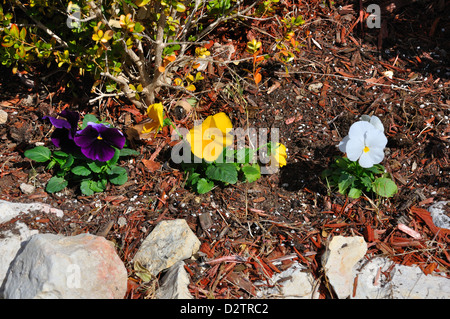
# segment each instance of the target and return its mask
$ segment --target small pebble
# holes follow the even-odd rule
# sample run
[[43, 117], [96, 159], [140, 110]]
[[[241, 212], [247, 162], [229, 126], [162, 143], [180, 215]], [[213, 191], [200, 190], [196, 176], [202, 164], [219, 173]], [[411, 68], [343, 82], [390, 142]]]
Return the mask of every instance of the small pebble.
[[125, 226], [127, 223], [127, 221], [125, 217], [122, 216], [118, 218], [118, 222], [116, 223], [120, 226], [119, 227]]
[[3, 110], [0, 110], [0, 124], [5, 124], [7, 121], [8, 117], [8, 113]]
[[35, 186], [29, 184], [23, 183], [21, 184], [20, 185], [20, 189], [23, 193], [29, 195], [27, 194], [32, 194], [35, 190]]

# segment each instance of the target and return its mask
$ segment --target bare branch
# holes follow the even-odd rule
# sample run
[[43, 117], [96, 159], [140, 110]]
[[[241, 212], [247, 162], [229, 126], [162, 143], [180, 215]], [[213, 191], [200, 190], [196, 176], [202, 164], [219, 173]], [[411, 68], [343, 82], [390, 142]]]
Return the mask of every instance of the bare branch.
[[147, 106], [143, 102], [136, 99], [135, 95], [135, 91], [134, 91], [129, 88], [127, 78], [122, 75], [118, 75], [120, 76], [116, 77], [107, 72], [101, 72], [100, 74], [110, 79], [119, 84], [120, 87], [123, 92], [124, 95], [129, 99], [139, 108], [144, 108]]
[[189, 95], [195, 98], [196, 98], [196, 95], [192, 92], [181, 86], [177, 86], [169, 84], [163, 83], [162, 83], [158, 86], [163, 87], [165, 87], [170, 89], [174, 89], [180, 91]]
[[89, 100], [88, 103], [88, 104], [92, 104], [97, 101], [107, 97], [115, 97], [124, 95], [124, 93], [123, 92], [120, 92], [116, 93], [112, 93], [110, 94], [102, 93], [98, 96], [95, 98]]
[[[173, 42], [166, 42], [160, 43], [161, 46], [166, 47], [172, 45], [187, 45], [198, 44], [200, 45], [207, 44], [210, 42], [208, 41], [199, 41], [194, 43], [191, 41], [175, 41]], [[137, 33], [137, 35], [141, 36], [146, 39], [153, 44], [157, 44], [157, 42], [147, 35], [143, 33]]]
[[110, 29], [112, 29], [108, 21], [104, 16], [101, 11], [101, 10], [94, 1], [89, 1], [88, 3], [95, 15], [98, 19]]

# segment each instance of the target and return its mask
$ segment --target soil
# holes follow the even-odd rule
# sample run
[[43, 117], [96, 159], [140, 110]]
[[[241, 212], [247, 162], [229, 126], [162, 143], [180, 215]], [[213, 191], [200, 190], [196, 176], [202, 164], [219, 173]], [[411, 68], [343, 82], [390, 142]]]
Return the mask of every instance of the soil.
[[[54, 116], [64, 108], [97, 114], [125, 132], [144, 117], [128, 111], [134, 107], [125, 101], [111, 98], [94, 105], [88, 105], [90, 81], [70, 73], [58, 72], [42, 80], [51, 70], [37, 68], [27, 74], [33, 79], [41, 79], [32, 87], [26, 86], [20, 77], [3, 68], [0, 74], [0, 106], [8, 115], [7, 123], [0, 125], [0, 198], [9, 201], [47, 203], [66, 212], [64, 219], [38, 213], [21, 217], [30, 227], [45, 232], [73, 235], [85, 232], [102, 235], [116, 244], [119, 255], [129, 271], [129, 288], [126, 298], [152, 298], [155, 285], [144, 284], [135, 274], [131, 261], [142, 241], [162, 219], [185, 218], [202, 243], [201, 251], [187, 264], [191, 277], [190, 291], [197, 298], [254, 298], [254, 289], [250, 283], [287, 268], [295, 260], [306, 266], [321, 282], [321, 297], [336, 297], [321, 273], [320, 258], [330, 235], [364, 236], [369, 246], [368, 256], [384, 255], [401, 264], [417, 265], [450, 275], [449, 238], [435, 235], [424, 219], [414, 212], [443, 200], [449, 200], [450, 74], [449, 22], [448, 11], [442, 10], [435, 1], [413, 2], [385, 16], [387, 23], [382, 30], [363, 28], [358, 24], [349, 32], [359, 15], [357, 5], [352, 9], [337, 1], [334, 7], [323, 6], [321, 1], [309, 1], [307, 5], [293, 5], [308, 21], [296, 35], [302, 46], [295, 62], [287, 66], [270, 60], [261, 65], [262, 80], [257, 89], [245, 69], [253, 67], [245, 61], [239, 65], [214, 65], [198, 89], [199, 104], [194, 115], [199, 119], [223, 111], [229, 115], [235, 127], [279, 129], [280, 140], [288, 149], [287, 165], [274, 174], [264, 175], [256, 182], [217, 187], [207, 194], [199, 195], [184, 187], [184, 176], [179, 167], [170, 161], [170, 132], [166, 128], [153, 139], [132, 141], [140, 155], [122, 160], [120, 164], [130, 172], [128, 182], [122, 186], [109, 185], [106, 192], [84, 197], [74, 186], [54, 194], [45, 193], [45, 185], [53, 173], [24, 157], [24, 151], [41, 142], [50, 147], [51, 124], [41, 119], [45, 114]], [[347, 198], [328, 186], [320, 175], [340, 153], [337, 145], [362, 114], [376, 115], [382, 120], [388, 140], [383, 164], [398, 186], [400, 192], [388, 199], [368, 194], [358, 199]], [[254, 20], [251, 25], [237, 23], [222, 25], [211, 38], [215, 42], [234, 45], [236, 52], [234, 58], [246, 57], [245, 44], [254, 36], [263, 43], [263, 52], [270, 52], [274, 37], [281, 36], [276, 20]], [[175, 91], [160, 91], [159, 97], [164, 103], [170, 117], [180, 126], [192, 127], [194, 114], [175, 115], [175, 103], [183, 94]], [[248, 263], [223, 263], [221, 267], [203, 266], [202, 261], [241, 254], [250, 258]], [[396, 227], [400, 222], [421, 233], [422, 240], [414, 239]], [[31, 194], [24, 194], [19, 187], [22, 182], [37, 187]], [[319, 83], [323, 85], [315, 91], [310, 85]], [[0, 230], [13, 226], [9, 224], [0, 225]], [[385, 75], [387, 71], [393, 71], [392, 79]]]

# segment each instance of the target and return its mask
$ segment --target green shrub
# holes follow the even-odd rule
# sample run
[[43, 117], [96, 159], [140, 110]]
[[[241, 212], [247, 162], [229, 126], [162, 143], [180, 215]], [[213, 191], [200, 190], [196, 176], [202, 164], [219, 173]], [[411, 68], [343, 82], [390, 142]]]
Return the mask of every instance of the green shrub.
[[[45, 63], [48, 67], [54, 63], [60, 68], [77, 71], [81, 74], [88, 72], [95, 80], [92, 90], [99, 98], [107, 96], [124, 95], [142, 110], [155, 102], [155, 94], [162, 87], [170, 87], [189, 93], [195, 90], [194, 82], [204, 79], [196, 69], [201, 59], [211, 59], [204, 55], [198, 56], [191, 53], [206, 44], [205, 37], [222, 22], [243, 16], [255, 8], [260, 1], [251, 1], [245, 4], [235, 0], [193, 1], [171, 0], [143, 0], [73, 1], [66, 3], [54, 0], [35, 0], [27, 2], [15, 1], [13, 7], [0, 7], [1, 63], [16, 71], [20, 68], [26, 68], [35, 63]], [[175, 81], [175, 70], [184, 74], [185, 85], [179, 80]]]

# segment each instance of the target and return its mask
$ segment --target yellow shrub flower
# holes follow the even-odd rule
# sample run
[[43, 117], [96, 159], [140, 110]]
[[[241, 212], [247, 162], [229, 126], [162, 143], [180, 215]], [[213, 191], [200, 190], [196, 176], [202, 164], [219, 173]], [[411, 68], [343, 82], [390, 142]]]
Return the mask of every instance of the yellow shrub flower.
[[233, 141], [233, 137], [230, 133], [232, 126], [231, 120], [229, 118], [225, 113], [221, 112], [213, 116], [209, 116], [199, 125], [194, 126], [189, 132], [187, 136], [187, 140], [190, 144], [192, 153], [196, 156], [204, 159], [209, 162], [216, 160], [222, 152], [224, 147], [230, 146]]
[[155, 133], [159, 132], [163, 125], [163, 111], [164, 109], [162, 103], [157, 103], [150, 105], [147, 109], [147, 115], [152, 121], [148, 123], [145, 123], [143, 127], [142, 133], [148, 133], [154, 131], [155, 131]]
[[210, 56], [210, 52], [204, 47], [197, 47], [195, 50], [195, 55], [200, 58], [207, 58], [205, 57]]
[[271, 164], [273, 159], [275, 161], [274, 164], [275, 164], [280, 167], [281, 167], [285, 166], [287, 162], [286, 161], [287, 155], [286, 151], [286, 147], [282, 144], [281, 143], [277, 143], [275, 149], [272, 149], [271, 152]]

